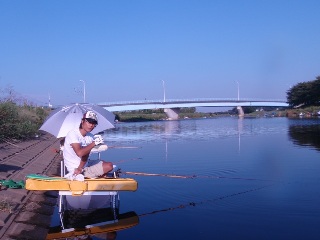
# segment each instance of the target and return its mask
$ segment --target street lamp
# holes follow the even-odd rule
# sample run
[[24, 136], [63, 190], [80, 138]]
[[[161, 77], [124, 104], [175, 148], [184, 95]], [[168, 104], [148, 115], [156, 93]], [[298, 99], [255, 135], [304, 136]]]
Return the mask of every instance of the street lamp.
[[164, 96], [164, 101], [163, 99], [164, 103], [166, 101], [165, 98], [165, 84], [164, 80], [162, 80], [163, 84], [163, 88]]
[[84, 103], [83, 101], [84, 104], [86, 102], [85, 97], [85, 81], [84, 80], [80, 80], [78, 81], [83, 82], [83, 99]]
[[236, 81], [238, 88], [237, 87], [238, 93], [237, 91], [238, 95], [238, 102], [239, 100], [239, 83], [240, 82]]

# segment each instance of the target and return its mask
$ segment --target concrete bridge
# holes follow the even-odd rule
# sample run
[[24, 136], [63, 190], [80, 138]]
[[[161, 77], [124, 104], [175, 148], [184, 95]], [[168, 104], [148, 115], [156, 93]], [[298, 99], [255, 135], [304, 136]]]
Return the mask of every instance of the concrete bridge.
[[99, 103], [98, 105], [106, 109], [111, 112], [122, 111], [136, 110], [149, 109], [156, 109], [163, 108], [169, 119], [174, 120], [179, 119], [179, 112], [181, 108], [198, 107], [237, 107], [239, 116], [243, 116], [244, 114], [242, 107], [248, 107], [246, 106], [255, 107], [287, 107], [289, 106], [286, 100], [274, 99], [244, 99], [246, 98], [238, 99], [230, 98], [226, 99], [216, 98], [198, 98], [196, 99], [175, 99], [153, 100], [129, 101]]

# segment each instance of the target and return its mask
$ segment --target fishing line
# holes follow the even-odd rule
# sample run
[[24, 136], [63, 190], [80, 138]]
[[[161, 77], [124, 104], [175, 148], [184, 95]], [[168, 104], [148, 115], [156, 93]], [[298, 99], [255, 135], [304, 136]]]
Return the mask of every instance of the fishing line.
[[184, 208], [189, 207], [194, 207], [197, 205], [216, 202], [224, 199], [229, 198], [256, 191], [275, 185], [276, 184], [271, 184], [269, 185], [268, 185], [256, 188], [243, 191], [227, 195], [219, 197], [212, 199], [205, 200], [197, 202], [191, 202], [173, 207], [162, 209], [152, 211], [147, 213], [143, 213], [137, 216], [141, 217], [145, 216], [162, 212], [166, 212]]

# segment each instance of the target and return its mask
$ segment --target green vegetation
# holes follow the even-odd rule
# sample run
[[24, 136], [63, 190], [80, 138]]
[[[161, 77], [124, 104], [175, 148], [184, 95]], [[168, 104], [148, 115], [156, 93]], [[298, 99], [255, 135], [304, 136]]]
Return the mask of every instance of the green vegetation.
[[115, 112], [116, 118], [117, 121], [124, 122], [132, 122], [151, 121], [155, 121], [163, 119], [167, 118], [166, 117], [165, 113], [150, 113], [146, 113], [137, 111], [131, 112], [126, 111], [124, 112]]
[[302, 82], [295, 85], [287, 91], [287, 101], [291, 108], [303, 107], [318, 106], [320, 105], [320, 76], [319, 76], [314, 80], [306, 82]]
[[11, 88], [8, 95], [9, 96], [0, 98], [0, 130], [0, 142], [11, 141], [12, 139], [17, 140], [24, 140], [29, 139], [33, 137], [37, 134], [40, 127], [49, 113], [49, 109], [45, 109], [41, 107], [34, 106], [26, 101], [19, 101], [14, 93]]
[[38, 107], [27, 105], [23, 106], [19, 106], [15, 103], [8, 101], [10, 102], [0, 102], [0, 130], [1, 128], [0, 135], [0, 142], [6, 141], [8, 139], [25, 140], [35, 136], [37, 133], [46, 116], [48, 115], [48, 110]]
[[154, 110], [146, 109], [146, 110], [126, 111], [118, 112], [114, 112], [114, 113], [116, 117], [115, 118], [117, 121], [126, 122], [148, 121], [154, 121], [164, 119], [166, 118], [166, 116], [162, 109], [158, 109]]
[[[167, 119], [167, 116], [163, 109], [151, 109], [147, 110], [126, 111], [120, 112], [115, 112], [116, 118], [116, 120], [123, 122], [154, 121], [163, 120]], [[196, 112], [196, 108], [181, 108], [180, 110], [179, 117], [180, 119], [189, 118], [197, 118], [210, 117], [217, 116], [217, 114], [211, 113], [202, 113]]]

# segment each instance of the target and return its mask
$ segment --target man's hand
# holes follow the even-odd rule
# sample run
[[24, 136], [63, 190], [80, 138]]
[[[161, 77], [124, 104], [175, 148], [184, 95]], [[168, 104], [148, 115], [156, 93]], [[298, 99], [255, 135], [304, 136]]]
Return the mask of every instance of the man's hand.
[[94, 141], [96, 146], [104, 143], [103, 137], [100, 135], [94, 135]]
[[82, 173], [82, 169], [80, 168], [75, 168], [73, 176], [75, 176]]

